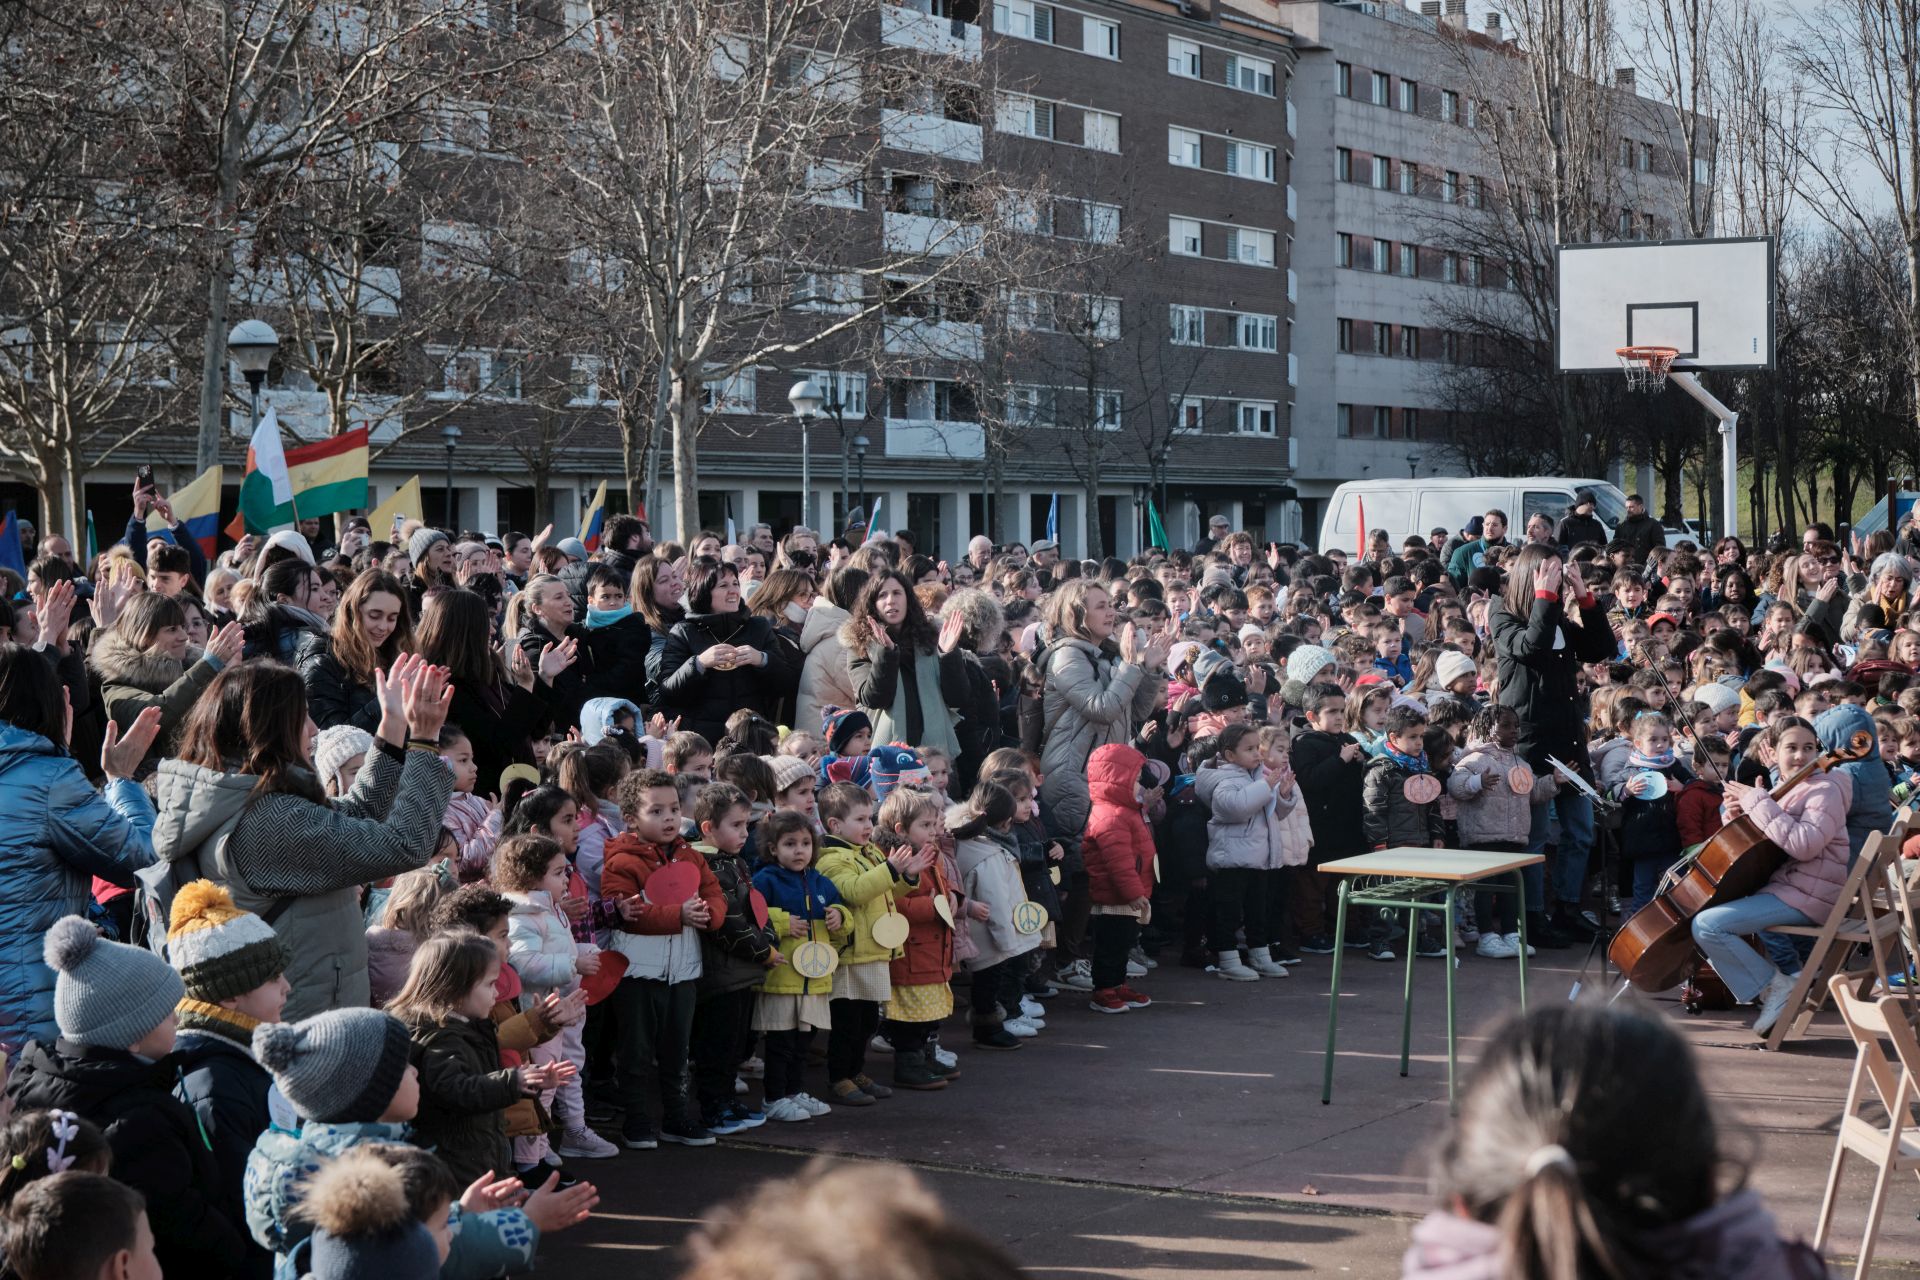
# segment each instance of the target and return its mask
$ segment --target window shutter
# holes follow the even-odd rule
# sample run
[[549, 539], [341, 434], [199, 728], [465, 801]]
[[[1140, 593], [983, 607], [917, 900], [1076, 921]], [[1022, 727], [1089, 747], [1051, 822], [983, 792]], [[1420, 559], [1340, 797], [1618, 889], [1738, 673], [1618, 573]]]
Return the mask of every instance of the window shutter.
[[1226, 235], [1226, 258], [1237, 260], [1240, 256], [1240, 238], [1238, 228], [1228, 228]]
[[1052, 139], [1055, 135], [1054, 122], [1054, 106], [1053, 102], [1035, 101], [1033, 105], [1033, 136]]
[[1237, 174], [1239, 170], [1239, 144], [1234, 142], [1227, 142], [1225, 153], [1225, 171], [1230, 174]]
[[1054, 10], [1049, 6], [1035, 6], [1033, 19], [1034, 37], [1037, 41], [1049, 43], [1053, 42]]
[[1230, 86], [1238, 84], [1238, 60], [1236, 55], [1227, 55], [1224, 66], [1224, 82]]

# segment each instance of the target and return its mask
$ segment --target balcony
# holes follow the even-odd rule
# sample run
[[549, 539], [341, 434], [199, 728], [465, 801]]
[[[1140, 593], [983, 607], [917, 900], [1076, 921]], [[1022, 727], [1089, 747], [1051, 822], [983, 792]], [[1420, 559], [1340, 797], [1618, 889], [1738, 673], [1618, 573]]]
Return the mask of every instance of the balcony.
[[895, 5], [883, 5], [881, 9], [883, 43], [927, 53], [946, 54], [977, 61], [981, 55], [981, 30], [978, 24], [960, 22]]
[[978, 460], [984, 457], [984, 431], [978, 422], [886, 418], [886, 452], [889, 458], [908, 458]]
[[888, 109], [882, 112], [882, 138], [884, 145], [893, 149], [929, 155], [948, 160], [977, 163], [982, 159], [982, 130], [979, 125], [950, 119], [937, 115]]
[[887, 211], [884, 218], [884, 246], [887, 252], [926, 255], [944, 255], [978, 249], [982, 236], [981, 229], [950, 219], [919, 213]]
[[913, 357], [978, 362], [983, 358], [983, 333], [980, 324], [943, 320], [931, 320], [912, 317], [888, 317], [885, 322], [884, 345], [886, 353]]

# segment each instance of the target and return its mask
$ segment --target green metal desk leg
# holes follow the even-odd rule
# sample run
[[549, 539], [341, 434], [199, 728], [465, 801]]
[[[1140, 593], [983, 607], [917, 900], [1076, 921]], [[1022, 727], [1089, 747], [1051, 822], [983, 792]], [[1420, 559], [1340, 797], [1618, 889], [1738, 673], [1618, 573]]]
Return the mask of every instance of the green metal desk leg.
[[1450, 1111], [1457, 1105], [1455, 1096], [1456, 1055], [1455, 955], [1456, 942], [1455, 921], [1456, 896], [1459, 890], [1458, 883], [1449, 883], [1445, 891], [1444, 907], [1446, 986], [1446, 1028], [1448, 1051], [1448, 1082]]
[[1519, 946], [1517, 959], [1520, 988], [1520, 1011], [1523, 1016], [1526, 1012], [1527, 990], [1527, 961], [1528, 947], [1525, 902], [1525, 889], [1522, 871], [1517, 870], [1512, 873], [1515, 895], [1515, 918], [1518, 924]]
[[1401, 1078], [1409, 1075], [1410, 1048], [1411, 1007], [1415, 962], [1417, 951], [1416, 941], [1419, 921], [1419, 908], [1409, 906], [1405, 912], [1406, 928], [1406, 960], [1403, 990], [1403, 1028], [1400, 1067]]
[[1336, 924], [1330, 994], [1322, 1098], [1323, 1105], [1330, 1104], [1334, 1069], [1338, 1006], [1347, 917], [1347, 901], [1349, 893], [1350, 877], [1341, 877], [1337, 892]]

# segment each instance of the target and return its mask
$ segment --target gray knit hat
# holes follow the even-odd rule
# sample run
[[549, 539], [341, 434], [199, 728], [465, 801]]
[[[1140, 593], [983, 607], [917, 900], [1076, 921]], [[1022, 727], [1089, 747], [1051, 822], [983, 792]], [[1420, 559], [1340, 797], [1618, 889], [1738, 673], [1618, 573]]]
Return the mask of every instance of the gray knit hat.
[[281, 1092], [305, 1118], [326, 1123], [373, 1122], [386, 1112], [398, 1090], [409, 1059], [410, 1043], [407, 1027], [391, 1015], [372, 1009], [348, 1008], [322, 1013], [295, 1024], [263, 1024], [254, 1030], [253, 1049], [256, 1059], [271, 1072]]
[[439, 530], [429, 527], [424, 527], [415, 531], [409, 539], [407, 547], [410, 560], [417, 566], [435, 544], [450, 541], [449, 535]]
[[54, 1015], [62, 1037], [77, 1044], [126, 1049], [143, 1039], [168, 1017], [184, 995], [184, 984], [178, 972], [151, 951], [105, 940], [88, 920], [76, 914], [59, 919], [46, 935], [43, 948], [45, 962], [56, 971]]

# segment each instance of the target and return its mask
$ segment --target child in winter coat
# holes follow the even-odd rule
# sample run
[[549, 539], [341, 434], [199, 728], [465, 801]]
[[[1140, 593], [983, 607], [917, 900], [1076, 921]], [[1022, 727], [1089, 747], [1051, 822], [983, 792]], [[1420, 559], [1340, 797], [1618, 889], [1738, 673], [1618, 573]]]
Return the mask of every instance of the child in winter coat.
[[[1208, 934], [1215, 953], [1215, 974], [1224, 979], [1240, 981], [1288, 977], [1287, 969], [1272, 957], [1273, 934], [1267, 906], [1275, 895], [1272, 881], [1282, 874], [1285, 850], [1281, 832], [1282, 819], [1299, 804], [1299, 792], [1290, 766], [1266, 766], [1258, 729], [1248, 725], [1234, 725], [1223, 731], [1216, 740], [1217, 755], [1195, 774], [1195, 789], [1210, 811], [1207, 861], [1211, 922]], [[1243, 928], [1252, 966], [1242, 960], [1237, 936]]]
[[[701, 1125], [716, 1134], [729, 1134], [764, 1124], [764, 1115], [735, 1101], [736, 1068], [749, 1055], [756, 988], [778, 956], [773, 927], [759, 922], [752, 900], [751, 867], [742, 853], [748, 841], [752, 805], [745, 791], [725, 783], [714, 783], [698, 792], [692, 814], [702, 837], [693, 847], [705, 858], [726, 902], [721, 927], [702, 934], [702, 971], [698, 981], [690, 1045], [695, 1093], [701, 1110]], [[811, 784], [811, 772], [803, 772], [803, 780]]]
[[806, 816], [791, 810], [776, 810], [761, 821], [755, 839], [763, 863], [754, 873], [753, 886], [768, 902], [769, 920], [780, 949], [779, 963], [770, 967], [757, 991], [752, 1028], [765, 1034], [764, 1091], [766, 1119], [794, 1123], [830, 1113], [831, 1107], [802, 1090], [802, 1072], [814, 1031], [831, 1026], [831, 977], [807, 977], [791, 965], [795, 948], [811, 941], [838, 948], [850, 934], [851, 914], [840, 902], [838, 889], [815, 868], [818, 837]]
[[[1027, 901], [1019, 870], [1016, 839], [1011, 831], [1019, 808], [1012, 792], [991, 778], [980, 780], [966, 802], [947, 809], [946, 827], [956, 840], [956, 861], [967, 897], [986, 906], [986, 918], [973, 920], [968, 930], [977, 952], [966, 964], [971, 977], [971, 1015], [974, 1042], [983, 1048], [1018, 1049], [1022, 1038], [1006, 1030], [1009, 969], [1013, 963], [1041, 945], [1040, 931], [1023, 932], [1015, 922], [1015, 908]], [[1012, 1013], [1019, 1013], [1016, 982]]]
[[[1362, 818], [1367, 751], [1349, 734], [1347, 697], [1334, 682], [1310, 684], [1301, 699], [1311, 729], [1298, 734], [1293, 743], [1293, 765], [1306, 799], [1314, 847], [1308, 864], [1294, 873], [1289, 893], [1301, 952], [1326, 956], [1333, 953], [1332, 902], [1320, 882], [1328, 879], [1314, 868], [1321, 862], [1362, 853], [1368, 848]], [[1370, 958], [1392, 960], [1384, 929], [1375, 918], [1365, 930]]]
[[[1520, 725], [1518, 713], [1511, 707], [1494, 703], [1478, 712], [1468, 727], [1468, 748], [1456, 761], [1447, 781], [1448, 794], [1455, 800], [1460, 847], [1484, 852], [1522, 852], [1530, 841], [1532, 805], [1553, 795], [1556, 789], [1552, 778], [1534, 774], [1531, 787], [1516, 793], [1512, 785], [1514, 770], [1524, 763], [1515, 751]], [[1524, 906], [1490, 885], [1476, 891], [1477, 955], [1490, 958], [1516, 958], [1520, 948], [1518, 913]]]
[[890, 1095], [892, 1090], [871, 1080], [863, 1068], [869, 1042], [879, 1029], [880, 1007], [890, 999], [890, 964], [903, 953], [900, 947], [883, 942], [874, 929], [898, 927], [881, 923], [897, 916], [893, 895], [897, 888], [911, 887], [932, 858], [931, 852], [905, 848], [886, 853], [871, 841], [875, 826], [873, 796], [851, 783], [835, 783], [820, 793], [817, 805], [828, 834], [822, 840], [818, 868], [835, 886], [852, 915], [852, 935], [834, 975], [828, 1063], [832, 1101], [860, 1108]]
[[6, 1085], [16, 1111], [61, 1109], [82, 1116], [102, 1129], [113, 1152], [113, 1176], [144, 1195], [162, 1268], [183, 1276], [245, 1275], [253, 1259], [240, 1224], [227, 1215], [234, 1196], [222, 1183], [218, 1162], [190, 1107], [173, 1095], [177, 1067], [168, 1057], [175, 1044], [176, 1008], [186, 993], [182, 979], [166, 962], [145, 949], [104, 941], [86, 918], [72, 914], [57, 920], [44, 937], [44, 956], [56, 975], [54, 1006], [60, 1037], [53, 1044], [29, 1043]]
[[1732, 778], [1730, 753], [1724, 738], [1716, 734], [1706, 734], [1696, 740], [1692, 756], [1694, 778], [1680, 793], [1676, 818], [1683, 850], [1689, 849], [1710, 839], [1724, 824], [1721, 811], [1724, 781]]
[[[1439, 800], [1445, 788], [1434, 773], [1423, 742], [1429, 725], [1425, 713], [1415, 704], [1402, 704], [1389, 710], [1378, 754], [1368, 763], [1363, 790], [1363, 824], [1369, 846], [1375, 850], [1401, 846], [1441, 848], [1445, 846], [1444, 821]], [[1417, 913], [1423, 917], [1413, 944], [1421, 957], [1444, 957], [1447, 950], [1429, 913]], [[1419, 792], [1424, 786], [1432, 793], [1422, 799]]]
[[470, 883], [486, 878], [494, 848], [502, 830], [502, 814], [499, 806], [476, 794], [478, 775], [473, 746], [464, 730], [450, 723], [442, 729], [439, 741], [439, 755], [453, 770], [454, 784], [442, 824], [452, 835], [457, 847], [456, 872], [460, 883]]
[[[420, 1100], [419, 1073], [409, 1060], [412, 1048], [405, 1025], [384, 1012], [355, 1008], [324, 1013], [296, 1024], [265, 1024], [254, 1033], [254, 1050], [291, 1112], [259, 1137], [248, 1160], [245, 1187], [247, 1226], [256, 1242], [277, 1254], [278, 1274], [299, 1275], [312, 1225], [298, 1210], [306, 1193], [306, 1178], [318, 1164], [364, 1144], [409, 1145]], [[588, 1183], [557, 1191], [557, 1171], [535, 1188], [520, 1207], [506, 1207], [513, 1181], [463, 1195], [448, 1214], [452, 1245], [439, 1273], [443, 1280], [479, 1280], [532, 1268], [541, 1235], [583, 1222], [597, 1195]]]
[[420, 1067], [420, 1108], [415, 1127], [419, 1140], [440, 1154], [463, 1187], [486, 1173], [511, 1168], [503, 1115], [516, 1102], [551, 1088], [573, 1069], [565, 1063], [528, 1064], [502, 1069], [497, 1030], [491, 1017], [503, 961], [493, 941], [470, 931], [458, 930], [433, 936], [416, 952], [407, 983], [389, 1005], [389, 1011], [407, 1025]]
[[599, 901], [607, 841], [625, 829], [613, 796], [621, 779], [632, 769], [625, 751], [610, 741], [589, 746], [562, 743], [550, 753], [549, 764], [559, 785], [575, 800], [578, 830], [572, 861], [591, 900]]
[[384, 903], [379, 922], [366, 928], [370, 989], [373, 1008], [383, 1007], [404, 984], [413, 953], [431, 932], [429, 921], [432, 911], [453, 885], [451, 867], [446, 863], [396, 876]]
[[[581, 977], [598, 972], [601, 957], [593, 944], [577, 942], [559, 903], [567, 894], [570, 869], [564, 850], [549, 838], [528, 833], [508, 836], [495, 848], [491, 881], [512, 906], [508, 918], [508, 960], [521, 982], [520, 1006], [538, 1005], [549, 994], [566, 997], [579, 989]], [[554, 1036], [530, 1048], [530, 1060], [536, 1064], [570, 1063], [576, 1076], [586, 1068], [581, 1021], [562, 1026]], [[618, 1151], [586, 1126], [583, 1113], [566, 1116], [561, 1155], [605, 1159]], [[545, 1130], [512, 1137], [515, 1170], [531, 1170], [545, 1161], [554, 1146]], [[556, 1095], [544, 1094], [539, 1103], [551, 1113]]]
[[1622, 855], [1633, 867], [1631, 915], [1650, 902], [1664, 873], [1680, 856], [1683, 846], [1677, 820], [1680, 789], [1692, 781], [1692, 775], [1677, 761], [1673, 748], [1670, 720], [1660, 712], [1644, 711], [1637, 714], [1631, 728], [1633, 748], [1627, 760], [1625, 776], [1612, 790], [1620, 806], [1620, 838]]
[[951, 981], [954, 965], [954, 936], [960, 907], [937, 851], [943, 828], [944, 801], [932, 790], [898, 787], [888, 794], [878, 814], [879, 840], [886, 846], [933, 852], [914, 886], [896, 894], [896, 905], [909, 924], [909, 936], [890, 968], [890, 997], [883, 1009], [883, 1033], [894, 1051], [893, 1086], [915, 1090], [939, 1090], [959, 1072], [930, 1057], [929, 1046], [939, 1023], [953, 1012]]
[[[1109, 743], [1093, 750], [1086, 769], [1092, 807], [1081, 847], [1091, 905], [1093, 991], [1088, 1006], [1097, 1013], [1120, 1014], [1150, 1006], [1151, 1000], [1127, 982], [1127, 961], [1142, 928], [1151, 918], [1151, 899], [1155, 885], [1153, 837], [1141, 809], [1138, 786], [1147, 759], [1131, 746]], [[1237, 734], [1248, 726], [1230, 726], [1223, 735]]]
[[[614, 928], [612, 943], [630, 962], [613, 996], [620, 1040], [619, 1087], [625, 1114], [621, 1142], [630, 1149], [653, 1150], [661, 1139], [687, 1146], [711, 1146], [716, 1139], [701, 1125], [688, 1100], [688, 1054], [698, 981], [703, 971], [702, 934], [720, 929], [726, 918], [726, 899], [706, 859], [681, 835], [681, 801], [673, 774], [643, 769], [623, 778], [616, 793], [626, 831], [608, 842], [602, 881], [603, 899], [620, 904], [621, 916]], [[650, 880], [674, 863], [694, 867], [694, 889], [686, 895], [646, 892]], [[650, 1078], [656, 1083], [662, 1110], [661, 1128], [656, 1132], [649, 1118], [647, 1093]]]

